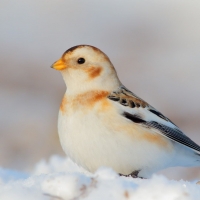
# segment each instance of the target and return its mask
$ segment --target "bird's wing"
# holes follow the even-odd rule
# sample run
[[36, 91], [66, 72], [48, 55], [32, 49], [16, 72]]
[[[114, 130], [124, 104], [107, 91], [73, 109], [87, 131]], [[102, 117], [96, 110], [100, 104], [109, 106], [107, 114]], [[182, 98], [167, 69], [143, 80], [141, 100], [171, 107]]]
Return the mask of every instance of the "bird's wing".
[[144, 127], [155, 131], [172, 140], [188, 147], [192, 149], [200, 152], [200, 146], [198, 145], [194, 142], [188, 137], [173, 123], [166, 117], [140, 98], [127, 89], [123, 86], [122, 86], [116, 91], [114, 91], [108, 95], [109, 99], [118, 103], [122, 105], [123, 107], [123, 111], [122, 115], [128, 119], [132, 121], [132, 122]]

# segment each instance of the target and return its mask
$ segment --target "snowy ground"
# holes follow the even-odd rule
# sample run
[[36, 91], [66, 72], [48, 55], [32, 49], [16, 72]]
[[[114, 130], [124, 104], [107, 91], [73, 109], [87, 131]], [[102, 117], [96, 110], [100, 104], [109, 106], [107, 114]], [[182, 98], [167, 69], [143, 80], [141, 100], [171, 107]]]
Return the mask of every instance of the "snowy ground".
[[177, 181], [169, 180], [163, 176], [157, 175], [148, 180], [119, 177], [115, 172], [108, 168], [101, 168], [94, 174], [90, 174], [74, 164], [69, 159], [56, 156], [52, 156], [49, 162], [42, 161], [38, 163], [32, 173], [28, 174], [6, 169], [0, 168], [0, 200], [12, 200], [16, 199], [23, 200], [59, 200], [76, 199], [115, 200], [122, 199], [163, 200], [193, 200], [200, 199], [200, 185], [196, 184], [197, 181], [190, 182], [186, 181]]

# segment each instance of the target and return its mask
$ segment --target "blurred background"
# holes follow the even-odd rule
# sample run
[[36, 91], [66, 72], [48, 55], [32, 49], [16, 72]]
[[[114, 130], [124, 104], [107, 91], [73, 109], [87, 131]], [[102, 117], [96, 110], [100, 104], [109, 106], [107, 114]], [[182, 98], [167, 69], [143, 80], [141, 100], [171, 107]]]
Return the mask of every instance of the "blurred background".
[[[59, 58], [65, 50], [75, 45], [82, 44], [88, 44], [98, 47], [108, 55], [116, 68], [119, 76], [125, 86], [154, 106], [181, 128], [187, 135], [200, 145], [200, 19], [200, 1], [172, 0], [135, 0], [131, 1], [127, 0], [103, 0], [99, 1], [87, 0], [82, 1], [74, 0], [58, 0], [54, 1], [44, 0], [21, 0], [15, 1], [1, 0], [0, 13], [0, 116], [0, 166], [20, 170], [30, 171], [39, 160], [48, 158], [53, 154], [65, 155], [61, 149], [57, 133], [57, 116], [60, 103], [65, 90], [65, 86], [60, 73], [50, 68], [51, 64]], [[173, 168], [163, 172], [167, 177], [175, 179], [200, 179], [200, 167], [198, 168]]]

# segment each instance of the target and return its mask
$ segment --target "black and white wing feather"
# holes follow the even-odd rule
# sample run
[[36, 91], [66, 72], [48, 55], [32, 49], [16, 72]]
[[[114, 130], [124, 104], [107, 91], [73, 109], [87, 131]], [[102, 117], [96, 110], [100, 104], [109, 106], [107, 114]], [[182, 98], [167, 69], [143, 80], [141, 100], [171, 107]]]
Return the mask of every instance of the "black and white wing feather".
[[135, 123], [144, 127], [149, 128], [155, 131], [172, 140], [188, 147], [199, 152], [200, 152], [200, 146], [194, 142], [188, 137], [173, 123], [170, 120], [147, 103], [138, 97], [128, 90], [123, 86], [121, 86], [118, 90], [111, 93], [108, 97], [110, 100], [115, 101], [121, 104], [124, 108], [123, 116]]

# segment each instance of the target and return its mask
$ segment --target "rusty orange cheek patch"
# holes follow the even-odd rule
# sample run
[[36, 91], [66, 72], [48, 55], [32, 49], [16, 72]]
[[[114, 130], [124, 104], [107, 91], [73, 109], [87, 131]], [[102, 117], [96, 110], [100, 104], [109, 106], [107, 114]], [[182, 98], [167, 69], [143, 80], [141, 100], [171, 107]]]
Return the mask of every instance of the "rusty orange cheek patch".
[[97, 67], [93, 66], [91, 67], [90, 67], [85, 70], [88, 75], [90, 79], [93, 79], [99, 76], [100, 76], [101, 72], [102, 72], [102, 68], [101, 67]]
[[65, 110], [67, 102], [67, 98], [68, 97], [64, 96], [61, 103], [60, 108], [60, 110], [63, 114], [65, 111]]

